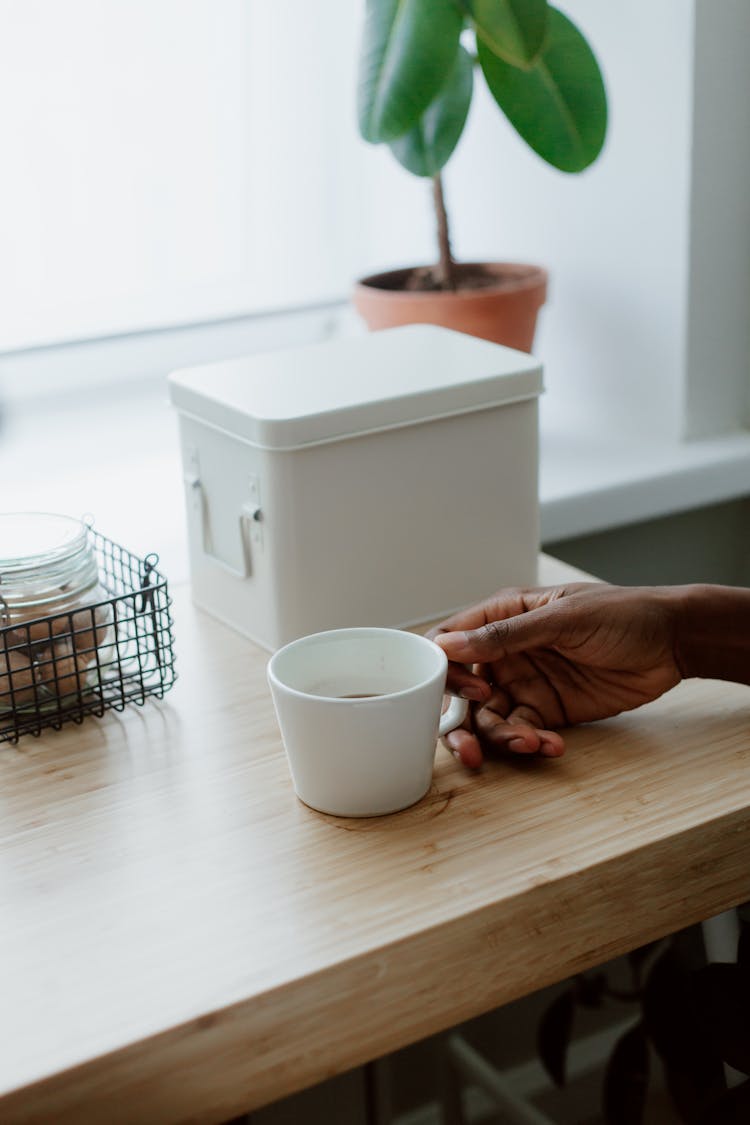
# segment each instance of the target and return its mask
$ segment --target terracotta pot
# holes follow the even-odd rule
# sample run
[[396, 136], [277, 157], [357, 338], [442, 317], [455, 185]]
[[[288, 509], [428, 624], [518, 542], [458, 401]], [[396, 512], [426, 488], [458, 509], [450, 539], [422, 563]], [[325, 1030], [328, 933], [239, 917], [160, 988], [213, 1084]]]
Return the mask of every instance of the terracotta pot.
[[404, 282], [413, 271], [407, 268], [369, 276], [356, 283], [352, 299], [355, 307], [372, 331], [413, 323], [436, 324], [527, 352], [532, 349], [538, 312], [546, 299], [547, 271], [535, 266], [513, 263], [457, 263], [456, 270], [460, 286], [461, 275], [476, 273], [478, 267], [497, 276], [496, 283], [478, 288], [458, 289], [454, 291], [410, 291], [403, 289]]

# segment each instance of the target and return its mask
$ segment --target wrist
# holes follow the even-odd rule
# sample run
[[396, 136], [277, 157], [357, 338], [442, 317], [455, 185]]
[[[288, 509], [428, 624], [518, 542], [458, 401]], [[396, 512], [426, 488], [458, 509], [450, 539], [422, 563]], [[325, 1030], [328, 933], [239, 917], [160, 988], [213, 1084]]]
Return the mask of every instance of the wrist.
[[702, 584], [693, 585], [670, 588], [675, 622], [674, 650], [675, 660], [682, 678], [698, 677], [731, 680], [750, 684], [750, 590], [744, 588]]

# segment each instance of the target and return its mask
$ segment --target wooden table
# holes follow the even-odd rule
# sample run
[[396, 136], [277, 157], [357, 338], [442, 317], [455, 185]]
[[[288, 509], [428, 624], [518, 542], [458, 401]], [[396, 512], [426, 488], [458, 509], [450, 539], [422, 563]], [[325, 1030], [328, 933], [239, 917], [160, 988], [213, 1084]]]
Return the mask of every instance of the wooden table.
[[[439, 748], [432, 791], [417, 807], [391, 817], [362, 821], [333, 819], [308, 810], [293, 795], [265, 681], [266, 654], [190, 606], [184, 589], [174, 602], [180, 682], [167, 700], [0, 750], [0, 1122], [60, 1124], [219, 1122], [497, 1006], [750, 897], [750, 690], [733, 685], [691, 681], [638, 712], [570, 732], [568, 755], [557, 761], [513, 760], [491, 763], [474, 776]], [[568, 580], [575, 571], [543, 558], [541, 581]]]

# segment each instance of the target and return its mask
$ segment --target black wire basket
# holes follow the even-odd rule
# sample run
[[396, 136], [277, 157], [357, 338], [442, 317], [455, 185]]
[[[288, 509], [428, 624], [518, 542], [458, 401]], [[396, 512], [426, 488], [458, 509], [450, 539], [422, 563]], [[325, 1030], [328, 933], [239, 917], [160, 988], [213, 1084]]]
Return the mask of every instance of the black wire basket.
[[142, 705], [148, 697], [162, 698], [175, 682], [171, 604], [166, 579], [157, 571], [158, 556], [152, 553], [142, 560], [89, 527], [89, 537], [97, 559], [100, 587], [109, 597], [70, 612], [60, 613], [0, 628], [0, 741], [16, 742], [24, 734], [39, 736], [44, 729], [60, 729], [65, 722], [81, 723], [87, 715], [101, 716], [109, 709], [120, 711], [129, 703]]

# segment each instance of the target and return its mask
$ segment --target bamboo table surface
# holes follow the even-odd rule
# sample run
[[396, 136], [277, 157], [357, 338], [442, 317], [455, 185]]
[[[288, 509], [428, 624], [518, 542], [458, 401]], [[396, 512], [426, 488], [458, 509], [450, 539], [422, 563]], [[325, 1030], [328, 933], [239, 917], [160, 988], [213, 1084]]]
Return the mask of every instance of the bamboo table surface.
[[[0, 749], [0, 1120], [4, 1124], [219, 1122], [438, 1031], [750, 897], [750, 689], [734, 685], [692, 680], [639, 711], [571, 731], [562, 760], [502, 760], [472, 775], [439, 747], [431, 792], [409, 811], [373, 820], [340, 820], [309, 811], [293, 794], [265, 680], [266, 654], [190, 605], [188, 589], [177, 590], [174, 610], [179, 682], [167, 699]], [[542, 557], [539, 580], [550, 583], [579, 576], [571, 568]]]

